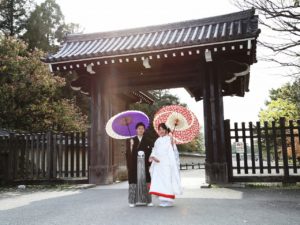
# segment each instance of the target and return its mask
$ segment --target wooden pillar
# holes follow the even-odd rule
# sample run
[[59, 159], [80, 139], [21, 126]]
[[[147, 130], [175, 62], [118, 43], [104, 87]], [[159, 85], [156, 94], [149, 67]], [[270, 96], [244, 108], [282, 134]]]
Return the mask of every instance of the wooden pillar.
[[109, 92], [108, 76], [101, 74], [94, 74], [91, 80], [91, 123], [90, 146], [90, 155], [89, 178], [89, 183], [98, 184], [109, 184], [113, 183], [113, 168], [112, 163], [111, 142], [108, 135], [106, 134], [105, 127], [106, 123], [111, 116], [111, 100], [110, 102], [111, 95]]
[[204, 108], [204, 118], [205, 136], [206, 158], [206, 163], [205, 167], [206, 175], [206, 182], [210, 184], [227, 183], [228, 181], [228, 176], [226, 158], [225, 138], [224, 131], [224, 120], [223, 101], [221, 81], [221, 73], [220, 68], [217, 63], [213, 62], [208, 62], [203, 65], [205, 73], [204, 74], [203, 102]]

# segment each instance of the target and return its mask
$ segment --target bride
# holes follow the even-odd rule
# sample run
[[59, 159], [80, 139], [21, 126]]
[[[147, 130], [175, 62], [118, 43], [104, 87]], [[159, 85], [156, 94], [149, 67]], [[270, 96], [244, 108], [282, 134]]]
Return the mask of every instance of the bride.
[[148, 161], [152, 162], [150, 169], [151, 179], [150, 194], [158, 196], [160, 201], [160, 206], [164, 207], [173, 206], [174, 200], [176, 195], [182, 194], [181, 184], [179, 170], [179, 156], [178, 151], [176, 146], [173, 142], [172, 138], [169, 134], [170, 130], [164, 123], [160, 123], [158, 127], [160, 137], [155, 141], [154, 147]]

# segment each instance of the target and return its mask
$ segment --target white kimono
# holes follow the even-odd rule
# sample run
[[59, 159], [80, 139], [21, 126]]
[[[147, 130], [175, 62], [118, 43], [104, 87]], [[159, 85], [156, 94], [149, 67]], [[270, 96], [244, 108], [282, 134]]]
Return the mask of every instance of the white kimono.
[[176, 195], [182, 194], [181, 179], [180, 181], [179, 166], [180, 164], [178, 151], [176, 145], [172, 146], [171, 141], [171, 136], [165, 136], [163, 137], [159, 137], [156, 141], [150, 157], [152, 156], [158, 159], [160, 162], [153, 161], [150, 168], [151, 182], [149, 193], [153, 195], [156, 195], [160, 197], [160, 199], [166, 200], [173, 201]]

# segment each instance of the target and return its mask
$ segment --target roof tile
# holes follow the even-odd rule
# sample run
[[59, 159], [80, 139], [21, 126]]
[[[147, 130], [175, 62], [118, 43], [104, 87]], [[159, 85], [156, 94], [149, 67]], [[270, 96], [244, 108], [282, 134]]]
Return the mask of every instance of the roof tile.
[[133, 54], [141, 52], [149, 52], [157, 50], [167, 50], [179, 47], [191, 47], [209, 43], [216, 44], [219, 42], [223, 42], [248, 38], [252, 37], [256, 38], [259, 32], [258, 25], [258, 18], [255, 14], [255, 11], [253, 9], [220, 16], [169, 24], [117, 31], [97, 33], [92, 34], [72, 35], [68, 36], [61, 48], [56, 54], [48, 56], [45, 61], [49, 63], [63, 62], [68, 60], [77, 59], [88, 59], [92, 57], [100, 57], [113, 56], [117, 54]]

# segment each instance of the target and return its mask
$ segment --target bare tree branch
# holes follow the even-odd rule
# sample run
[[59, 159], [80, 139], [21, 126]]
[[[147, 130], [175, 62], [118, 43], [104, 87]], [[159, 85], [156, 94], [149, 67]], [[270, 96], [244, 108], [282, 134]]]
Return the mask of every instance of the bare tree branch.
[[295, 75], [300, 76], [300, 13], [299, 0], [233, 0], [236, 6], [242, 9], [255, 8], [260, 15], [259, 21], [260, 25], [264, 27], [268, 30], [274, 34], [271, 37], [265, 36], [265, 38], [258, 41], [259, 45], [260, 45], [272, 51], [275, 55], [264, 58], [265, 61], [269, 61], [277, 63], [282, 66], [288, 67], [292, 67], [296, 68], [298, 72], [292, 73], [294, 77]]

